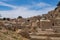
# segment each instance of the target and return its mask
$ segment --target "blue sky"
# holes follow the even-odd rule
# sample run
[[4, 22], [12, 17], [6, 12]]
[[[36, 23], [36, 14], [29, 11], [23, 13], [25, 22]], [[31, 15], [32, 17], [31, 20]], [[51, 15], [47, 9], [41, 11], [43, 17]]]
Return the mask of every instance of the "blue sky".
[[2, 17], [6, 17], [15, 18], [19, 16], [25, 17], [29, 17], [39, 15], [44, 14], [51, 10], [53, 10], [56, 6], [59, 0], [0, 0], [0, 15], [1, 13]]

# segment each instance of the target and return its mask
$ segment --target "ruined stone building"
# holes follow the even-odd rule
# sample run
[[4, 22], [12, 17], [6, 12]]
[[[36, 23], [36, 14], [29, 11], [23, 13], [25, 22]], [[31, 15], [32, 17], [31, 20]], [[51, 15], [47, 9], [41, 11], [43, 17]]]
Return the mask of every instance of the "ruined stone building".
[[46, 14], [42, 14], [42, 16], [40, 16], [40, 15], [28, 18], [24, 18], [20, 17], [22, 18], [18, 17], [20, 18], [6, 20], [4, 19], [5, 20], [1, 19], [0, 22], [0, 26], [4, 26], [6, 27], [10, 26], [8, 27], [12, 26], [13, 29], [17, 29], [30, 28], [28, 29], [40, 28], [41, 30], [52, 29], [59, 32], [60, 30], [60, 1], [57, 6], [54, 10], [50, 11]]

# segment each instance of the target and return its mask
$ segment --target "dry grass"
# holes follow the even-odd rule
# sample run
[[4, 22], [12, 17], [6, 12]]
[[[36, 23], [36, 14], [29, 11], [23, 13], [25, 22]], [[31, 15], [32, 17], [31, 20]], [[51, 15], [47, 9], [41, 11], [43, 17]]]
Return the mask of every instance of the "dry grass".
[[12, 31], [7, 30], [9, 31], [5, 32], [0, 32], [0, 40], [23, 40], [24, 38], [20, 35]]

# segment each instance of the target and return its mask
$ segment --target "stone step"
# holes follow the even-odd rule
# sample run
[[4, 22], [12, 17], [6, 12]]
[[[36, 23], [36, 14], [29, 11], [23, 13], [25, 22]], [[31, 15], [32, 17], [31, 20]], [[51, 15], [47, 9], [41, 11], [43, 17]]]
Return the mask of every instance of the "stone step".
[[55, 40], [60, 40], [60, 37], [50, 37], [50, 39]]
[[42, 36], [31, 36], [31, 39], [34, 40], [32, 39], [37, 40], [60, 40], [60, 37], [54, 37]]
[[[40, 31], [41, 32], [37, 32], [29, 33], [30, 34], [54, 34], [56, 33], [52, 32]], [[59, 33], [58, 32], [58, 34], [59, 34]]]
[[41, 36], [45, 36], [56, 37], [60, 37], [60, 33], [42, 33], [44, 34], [40, 33], [35, 33], [37, 34], [31, 34], [29, 35]]
[[30, 36], [31, 38], [42, 39], [46, 39], [48, 37], [46, 36], [32, 36], [34, 35]]
[[32, 38], [29, 40], [46, 40], [44, 39], [40, 39]]

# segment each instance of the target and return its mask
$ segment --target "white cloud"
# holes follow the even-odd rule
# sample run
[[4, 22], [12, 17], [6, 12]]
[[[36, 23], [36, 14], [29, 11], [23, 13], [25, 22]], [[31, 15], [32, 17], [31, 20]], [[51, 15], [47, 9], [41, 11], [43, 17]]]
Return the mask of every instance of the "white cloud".
[[7, 6], [15, 9], [16, 8], [18, 7], [5, 3], [4, 2], [0, 2], [0, 5]]
[[37, 10], [27, 10], [29, 9], [24, 7], [20, 7], [14, 10], [6, 11], [0, 11], [1, 15], [4, 17], [17, 18], [15, 17], [21, 16], [25, 17], [29, 17], [37, 15], [40, 15], [46, 13], [51, 10], [52, 10], [52, 7], [43, 9], [44, 10], [35, 11]]
[[42, 7], [49, 6], [47, 7], [52, 6], [50, 4], [42, 2], [38, 3], [32, 2], [33, 6], [37, 6]]
[[36, 5], [38, 6], [50, 6], [52, 5], [42, 2], [41, 2]]
[[[40, 3], [35, 5], [36, 7], [37, 5], [42, 7], [46, 6], [50, 6], [51, 7], [48, 7], [43, 9], [37, 10], [39, 11], [35, 10], [28, 10], [30, 9], [28, 8], [32, 6], [27, 6], [28, 7], [22, 6], [18, 7], [13, 10], [5, 11], [0, 11], [0, 14], [4, 17], [15, 18], [19, 16], [28, 17], [35, 16], [36, 15], [40, 15], [46, 13], [51, 10], [55, 8], [56, 7], [52, 7], [49, 5], [50, 4]], [[8, 4], [11, 8], [12, 6]], [[13, 8], [15, 7], [14, 5]], [[5, 3], [5, 5], [6, 5], [6, 4]], [[43, 5], [42, 6], [42, 4], [43, 4]]]
[[0, 11], [1, 15], [5, 17], [10, 17], [10, 18], [14, 17], [12, 18], [19, 16], [27, 17], [35, 15], [38, 15], [36, 14], [40, 12], [39, 11], [35, 11], [34, 9], [33, 11], [26, 9], [28, 8], [22, 7], [20, 7], [14, 10], [6, 11]]

